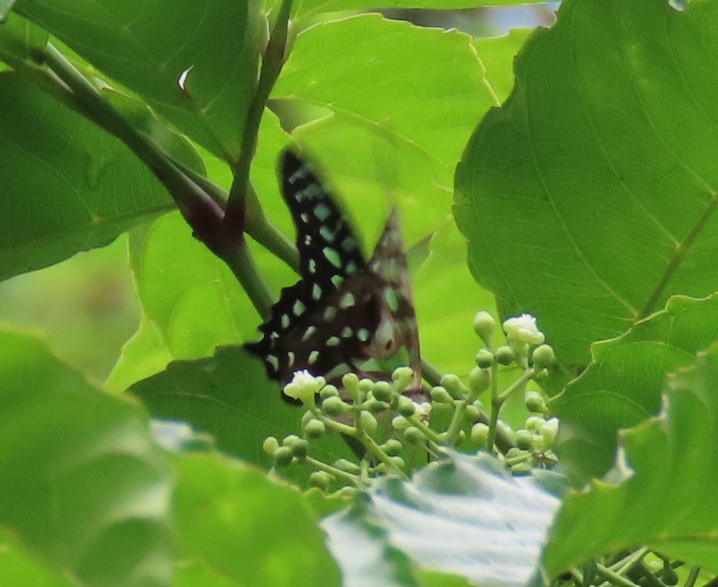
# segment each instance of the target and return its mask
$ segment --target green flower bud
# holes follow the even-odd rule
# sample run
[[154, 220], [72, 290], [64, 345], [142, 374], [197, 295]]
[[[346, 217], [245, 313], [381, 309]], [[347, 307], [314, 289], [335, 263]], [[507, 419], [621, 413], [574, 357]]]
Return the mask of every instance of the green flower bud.
[[295, 442], [300, 440], [300, 437], [294, 434], [290, 434], [285, 437], [282, 441], [282, 446], [289, 447], [291, 447]]
[[358, 389], [360, 396], [362, 399], [366, 398], [368, 394], [372, 389], [374, 385], [374, 381], [368, 378], [364, 378], [359, 381], [358, 385]]
[[441, 404], [452, 404], [454, 400], [444, 387], [440, 386], [437, 386], [432, 388], [430, 392], [430, 396], [433, 402]]
[[264, 440], [263, 445], [263, 449], [269, 456], [273, 456], [274, 452], [279, 448], [279, 443], [277, 439], [273, 436], [269, 436]]
[[286, 446], [281, 446], [273, 452], [274, 463], [276, 467], [281, 467], [286, 466], [290, 464], [294, 456], [290, 447]]
[[359, 466], [355, 463], [346, 459], [339, 459], [333, 463], [334, 467], [342, 471], [354, 474], [361, 472]]
[[494, 361], [494, 354], [490, 350], [486, 349], [480, 349], [475, 358], [476, 365], [482, 369], [488, 369], [493, 365]]
[[351, 406], [346, 403], [338, 396], [330, 397], [323, 401], [321, 405], [322, 412], [329, 416], [335, 417], [343, 415], [347, 413], [351, 410]]
[[402, 416], [397, 416], [392, 419], [392, 427], [397, 430], [401, 431], [404, 430], [410, 426], [410, 422], [406, 418]]
[[540, 393], [536, 391], [528, 391], [525, 396], [525, 404], [528, 410], [533, 413], [545, 413], [547, 409], [544, 399]]
[[348, 392], [352, 394], [358, 389], [359, 379], [357, 375], [353, 373], [346, 373], [342, 378], [342, 385]]
[[495, 355], [495, 359], [500, 365], [507, 366], [514, 362], [516, 355], [514, 349], [507, 345], [503, 345], [496, 350]]
[[467, 395], [469, 390], [464, 386], [459, 377], [454, 374], [447, 374], [441, 377], [440, 383], [453, 398], [458, 399]]
[[332, 475], [325, 471], [315, 471], [310, 474], [308, 481], [310, 486], [316, 487], [323, 491], [327, 490], [334, 479]]
[[366, 411], [360, 411], [359, 417], [360, 423], [364, 430], [369, 436], [373, 436], [377, 430], [378, 424], [377, 420], [370, 412]]
[[488, 440], [489, 430], [489, 426], [483, 423], [477, 423], [472, 426], [470, 435], [472, 443], [484, 448], [486, 447]]
[[528, 450], [532, 448], [532, 444], [534, 436], [534, 434], [528, 430], [524, 429], [516, 430], [515, 437], [516, 446], [520, 449], [524, 450]]
[[391, 456], [393, 457], [389, 457], [390, 461], [391, 461], [395, 468], [402, 470], [405, 468], [405, 462], [403, 458], [399, 456]]
[[339, 396], [339, 392], [337, 388], [333, 385], [326, 385], [319, 393], [321, 399], [324, 400], [331, 397]]
[[367, 410], [373, 413], [379, 413], [390, 408], [388, 402], [378, 401], [372, 397], [362, 404], [362, 409]]
[[531, 473], [532, 469], [532, 463], [529, 461], [522, 461], [511, 465], [511, 473], [514, 475], [522, 475]]
[[479, 408], [472, 404], [468, 404], [464, 409], [462, 416], [465, 422], [477, 422], [481, 417], [481, 412]]
[[315, 418], [310, 420], [304, 427], [304, 431], [305, 435], [308, 439], [316, 439], [322, 436], [326, 432], [326, 427], [324, 423], [320, 420]]
[[522, 457], [526, 455], [526, 450], [518, 448], [519, 447], [511, 447], [506, 453], [506, 455], [505, 455], [507, 459], [513, 459], [518, 457]]
[[395, 383], [396, 389], [398, 393], [409, 387], [414, 381], [414, 373], [412, 369], [408, 367], [398, 367], [392, 374], [392, 379]]
[[311, 410], [307, 410], [302, 416], [300, 423], [302, 427], [303, 429], [309, 421], [314, 418], [314, 414]]
[[381, 447], [386, 454], [390, 456], [396, 456], [400, 455], [403, 451], [403, 447], [402, 443], [398, 440], [393, 438], [386, 441]]
[[474, 367], [469, 374], [469, 386], [473, 395], [479, 395], [489, 388], [491, 381], [491, 374], [490, 370], [477, 367]]
[[290, 448], [292, 453], [294, 457], [296, 457], [300, 460], [306, 458], [308, 452], [309, 444], [306, 439], [299, 439], [293, 443]]
[[418, 427], [410, 426], [404, 430], [404, 437], [407, 442], [412, 445], [421, 443], [425, 440], [425, 436]]
[[495, 321], [491, 314], [485, 311], [480, 311], [474, 316], [473, 327], [475, 332], [487, 346], [491, 346], [492, 337], [495, 327]]
[[391, 400], [393, 392], [391, 385], [387, 382], [383, 381], [375, 382], [372, 392], [375, 399], [382, 402], [388, 402]]
[[400, 415], [406, 418], [411, 417], [416, 411], [416, 405], [412, 400], [405, 396], [401, 396], [398, 401], [397, 410]]
[[552, 347], [546, 344], [542, 344], [535, 349], [531, 355], [534, 367], [537, 369], [542, 369], [551, 366], [555, 361], [555, 356]]
[[526, 419], [525, 425], [526, 429], [531, 431], [540, 433], [540, 430], [543, 425], [545, 421], [543, 418], [536, 416], [531, 416]]

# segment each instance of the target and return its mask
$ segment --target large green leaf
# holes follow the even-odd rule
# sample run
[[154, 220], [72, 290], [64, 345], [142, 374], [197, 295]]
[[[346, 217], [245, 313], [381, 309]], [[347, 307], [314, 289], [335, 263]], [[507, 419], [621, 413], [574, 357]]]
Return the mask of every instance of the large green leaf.
[[[387, 196], [387, 186], [401, 195], [405, 211], [405, 232], [409, 243], [424, 236], [449, 216], [452, 173], [464, 145], [481, 114], [497, 102], [469, 36], [454, 31], [446, 32], [385, 19], [378, 15], [362, 15], [320, 24], [300, 34], [272, 94], [273, 99], [299, 110], [310, 106], [333, 114], [325, 123], [313, 123], [294, 134], [322, 161], [352, 211], [361, 210], [362, 224], [372, 217], [367, 209]], [[366, 177], [379, 184], [379, 194], [367, 190]], [[387, 214], [385, 206], [378, 208], [378, 215]], [[417, 202], [426, 209], [422, 212], [417, 209]], [[377, 234], [382, 223], [377, 221]]]
[[172, 565], [173, 538], [170, 531], [169, 508], [172, 479], [166, 458], [150, 437], [146, 414], [136, 404], [103, 394], [50, 354], [44, 343], [30, 336], [5, 330], [0, 332], [0, 460], [0, 524], [12, 530], [29, 550], [37, 554], [58, 571], [77, 577], [87, 586], [168, 586]]
[[35, 587], [77, 587], [78, 583], [56, 571], [40, 560], [38, 556], [22, 544], [20, 540], [7, 531], [0, 530], [0, 584], [9, 586], [24, 585]]
[[599, 343], [593, 346], [594, 362], [552, 403], [551, 408], [561, 420], [556, 446], [563, 468], [576, 480], [585, 482], [591, 478], [603, 475], [614, 463], [619, 429], [638, 425], [642, 421], [658, 413], [661, 406], [661, 391], [666, 373], [691, 363], [697, 352], [706, 348], [718, 338], [718, 295], [702, 300], [679, 297], [671, 299], [665, 310], [638, 324], [623, 336], [615, 340]]
[[[449, 452], [442, 461], [429, 465], [407, 482], [394, 478], [384, 478], [368, 493], [368, 504], [360, 503], [354, 516], [341, 512], [323, 523], [330, 536], [330, 546], [340, 562], [346, 557], [351, 557], [352, 543], [348, 538], [353, 534], [365, 550], [374, 548], [364, 555], [379, 576], [367, 578], [368, 569], [341, 565], [349, 580], [358, 584], [383, 584], [385, 574], [395, 576], [403, 570], [401, 559], [397, 559], [391, 548], [397, 548], [407, 554], [418, 568], [460, 575], [479, 585], [506, 586], [524, 586], [536, 571], [549, 526], [559, 505], [559, 500], [542, 489], [530, 478], [511, 478], [494, 459], [486, 455], [471, 457]], [[370, 529], [380, 523], [378, 531]]]
[[595, 481], [583, 492], [569, 494], [552, 530], [550, 541], [544, 554], [543, 565], [550, 577], [601, 553], [646, 545], [672, 558], [703, 566], [718, 574], [718, 504], [714, 490], [718, 482], [718, 346], [714, 345], [709, 351], [699, 356], [694, 365], [669, 378], [660, 415], [623, 434], [620, 441], [626, 453], [605, 481]]
[[[19, 0], [14, 8], [22, 15], [44, 27], [100, 70], [142, 96], [156, 111], [190, 137], [226, 160], [233, 160], [238, 154], [247, 111], [256, 85], [259, 44], [260, 18], [256, 1], [211, 0], [199, 3], [193, 0], [105, 0], [68, 3], [62, 0]], [[187, 78], [180, 82], [183, 72], [188, 72]]]
[[174, 206], [160, 184], [121, 143], [65, 106], [39, 91], [36, 86], [21, 82], [15, 74], [7, 72], [0, 75], [0, 143], [2, 147], [2, 197], [0, 201], [0, 279], [46, 266], [64, 259], [79, 251], [105, 245], [130, 226]]
[[610, 1], [568, 0], [562, 4], [555, 27], [535, 33], [516, 59], [516, 88], [504, 106], [487, 114], [471, 141], [456, 174], [456, 218], [470, 243], [470, 265], [477, 279], [497, 295], [505, 314], [528, 311], [539, 317], [543, 329], [564, 365], [588, 363], [590, 342], [615, 336], [663, 305], [674, 293], [702, 297], [718, 289], [717, 273], [709, 270], [718, 254], [715, 186], [718, 182], [718, 170], [711, 155], [718, 147], [713, 121], [718, 117], [718, 76], [714, 75], [718, 42], [718, 6], [715, 2], [692, 3], [681, 13], [662, 0]]
[[179, 479], [175, 497], [175, 513], [180, 536], [181, 550], [189, 565], [180, 564], [177, 580], [179, 585], [209, 585], [265, 587], [287, 587], [299, 585], [331, 587], [341, 585], [339, 572], [324, 544], [324, 538], [302, 496], [297, 490], [268, 479], [266, 474], [252, 467], [215, 455], [180, 456], [175, 461]]

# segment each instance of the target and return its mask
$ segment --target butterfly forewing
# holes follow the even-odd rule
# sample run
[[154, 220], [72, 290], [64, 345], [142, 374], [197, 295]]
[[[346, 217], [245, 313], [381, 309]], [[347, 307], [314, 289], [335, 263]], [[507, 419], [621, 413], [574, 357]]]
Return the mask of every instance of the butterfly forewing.
[[291, 152], [286, 152], [281, 165], [283, 194], [297, 228], [297, 246], [300, 256], [301, 282], [284, 289], [268, 320], [260, 327], [263, 337], [259, 342], [247, 345], [248, 349], [263, 359], [269, 375], [285, 385], [297, 370], [306, 369], [315, 375], [323, 375], [330, 381], [336, 381], [348, 370], [375, 379], [386, 379], [395, 367], [408, 364], [417, 372], [416, 390], [422, 385], [419, 370], [419, 345], [403, 247], [395, 214], [391, 215], [369, 263], [364, 260], [357, 240], [345, 218], [308, 164]]

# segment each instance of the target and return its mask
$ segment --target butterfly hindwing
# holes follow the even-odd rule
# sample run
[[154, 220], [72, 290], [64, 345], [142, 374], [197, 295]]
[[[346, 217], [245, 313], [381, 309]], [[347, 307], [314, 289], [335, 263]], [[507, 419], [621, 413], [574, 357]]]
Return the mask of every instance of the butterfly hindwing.
[[300, 281], [293, 286], [283, 289], [279, 301], [273, 306], [270, 317], [260, 328], [263, 336], [259, 342], [246, 345], [249, 350], [263, 359], [269, 375], [285, 385], [297, 370], [308, 369], [312, 374], [325, 376], [329, 381], [337, 380], [348, 370], [375, 379], [386, 378], [396, 366], [409, 364], [417, 373], [416, 389], [420, 388], [418, 336], [402, 242], [395, 213], [391, 214], [371, 259], [365, 262], [358, 242], [349, 224], [310, 166], [289, 150], [281, 161], [282, 191], [297, 229], [297, 246], [300, 256]]

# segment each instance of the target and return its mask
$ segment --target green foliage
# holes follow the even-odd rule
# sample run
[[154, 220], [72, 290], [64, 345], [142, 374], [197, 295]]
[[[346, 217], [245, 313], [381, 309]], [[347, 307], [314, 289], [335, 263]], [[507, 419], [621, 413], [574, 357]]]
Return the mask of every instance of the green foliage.
[[712, 345], [708, 351], [701, 353], [691, 367], [679, 371], [667, 379], [663, 409], [659, 415], [624, 433], [620, 439], [626, 454], [606, 481], [593, 481], [587, 491], [569, 494], [555, 523], [552, 540], [544, 554], [544, 567], [550, 575], [598, 553], [619, 550], [630, 545], [645, 544], [667, 555], [701, 565], [714, 573], [718, 572], [718, 552], [715, 548], [715, 532], [718, 527], [718, 507], [712, 491], [718, 474], [718, 398], [715, 385], [718, 375], [718, 346]]
[[717, 140], [711, 124], [718, 101], [718, 82], [705, 74], [715, 62], [711, 48], [718, 42], [718, 29], [705, 24], [716, 19], [713, 2], [693, 3], [687, 11], [678, 12], [659, 0], [604, 3], [577, 1], [564, 3], [555, 27], [537, 32], [516, 61], [516, 87], [503, 108], [489, 112], [470, 142], [456, 175], [457, 221], [470, 242], [470, 264], [477, 279], [497, 294], [504, 313], [513, 314], [526, 309], [539, 316], [549, 339], [567, 366], [586, 365], [591, 342], [618, 336], [636, 322], [662, 307], [672, 294], [701, 297], [716, 291], [715, 273], [704, 269], [716, 255], [715, 166], [706, 154], [715, 151]]
[[[138, 331], [126, 343], [103, 389], [88, 382], [107, 367], [70, 368], [36, 337], [6, 326], [0, 334], [0, 585], [97, 586], [467, 585], [694, 585], [716, 580], [718, 512], [713, 494], [718, 470], [716, 199], [718, 0], [693, 1], [681, 12], [662, 0], [565, 0], [552, 28], [481, 39], [366, 13], [369, 8], [460, 10], [486, 4], [466, 1], [262, 0], [156, 0], [0, 0], [0, 280], [46, 267], [130, 233], [130, 266], [141, 309]], [[238, 345], [252, 339], [278, 290], [297, 281], [293, 229], [274, 174], [278, 154], [291, 143], [315, 159], [370, 253], [392, 206], [401, 213], [427, 379], [432, 381], [432, 409], [399, 396], [401, 384], [352, 384], [299, 394], [304, 410], [288, 405], [259, 363]], [[54, 312], [70, 323], [77, 309], [61, 301], [61, 278], [41, 292]], [[114, 339], [98, 324], [86, 345], [103, 354]], [[73, 365], [82, 363], [69, 334], [64, 345], [50, 345]], [[500, 332], [502, 321], [525, 311], [539, 319], [540, 337], [522, 317]], [[472, 319], [479, 308], [489, 308], [475, 328]]]

